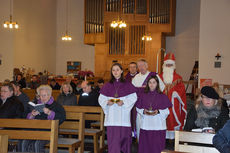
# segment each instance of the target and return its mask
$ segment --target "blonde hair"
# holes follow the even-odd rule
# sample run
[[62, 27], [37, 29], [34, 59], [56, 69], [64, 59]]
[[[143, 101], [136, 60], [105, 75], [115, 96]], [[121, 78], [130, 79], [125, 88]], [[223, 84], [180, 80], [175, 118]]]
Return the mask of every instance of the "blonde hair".
[[[202, 103], [202, 94], [199, 94], [195, 102], [195, 108], [197, 109], [200, 103]], [[215, 101], [214, 105], [221, 105], [221, 99], [214, 99]]]
[[38, 95], [40, 95], [40, 91], [42, 90], [46, 90], [49, 96], [53, 95], [52, 94], [52, 88], [48, 85], [40, 85], [36, 90]]
[[65, 85], [69, 87], [69, 92], [70, 94], [73, 93], [73, 89], [71, 85], [69, 84], [71, 83], [65, 82], [64, 82], [61, 87], [60, 90], [61, 93], [63, 93], [63, 86]]

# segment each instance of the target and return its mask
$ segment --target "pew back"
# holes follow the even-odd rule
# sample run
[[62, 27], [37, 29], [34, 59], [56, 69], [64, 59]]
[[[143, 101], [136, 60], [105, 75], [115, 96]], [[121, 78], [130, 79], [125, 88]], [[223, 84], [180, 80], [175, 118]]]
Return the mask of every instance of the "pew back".
[[0, 135], [0, 153], [7, 153], [8, 151], [8, 135]]
[[[29, 98], [31, 102], [35, 97], [36, 95], [36, 90], [34, 89], [24, 89], [22, 90]], [[59, 94], [60, 94], [60, 90], [52, 90], [52, 95], [55, 101], [56, 101]]]
[[8, 135], [9, 139], [20, 139], [39, 140], [49, 140], [50, 142], [50, 153], [56, 153], [57, 151], [58, 130], [58, 125], [59, 121], [57, 120], [36, 120], [18, 119], [0, 119], [0, 135]]
[[100, 130], [103, 130], [104, 126], [104, 114], [102, 109], [100, 108], [102, 107], [88, 106], [63, 106], [66, 112], [80, 112], [85, 113], [85, 120], [101, 121], [100, 122]]
[[[74, 149], [71, 149], [75, 151], [75, 147], [78, 147], [78, 151], [79, 153], [83, 153], [84, 149], [84, 132], [85, 126], [84, 121], [85, 123], [85, 117], [84, 113], [74, 112], [66, 112], [66, 120], [60, 125], [59, 130], [64, 132], [61, 133], [64, 134], [69, 134], [64, 131], [68, 130], [76, 130], [76, 128], [78, 132], [75, 133], [75, 135], [78, 135], [78, 140], [76, 144], [75, 142], [75, 146]], [[66, 147], [63, 145], [64, 144], [67, 144], [63, 141], [68, 141], [68, 138], [63, 139], [62, 137], [62, 139], [63, 144], [61, 144], [58, 144], [58, 146], [62, 147]]]
[[214, 135], [215, 134], [205, 133], [188, 132], [184, 131], [175, 131], [175, 151], [179, 151], [197, 153], [218, 153], [218, 152], [212, 145], [212, 139]]
[[[85, 120], [89, 120], [98, 121], [100, 122], [100, 129], [85, 129], [85, 135], [89, 136], [93, 136], [94, 142], [94, 152], [97, 153], [103, 150], [105, 146], [104, 143], [105, 136], [104, 121], [104, 114], [102, 109], [100, 108], [102, 107], [88, 106], [64, 106], [66, 113], [75, 112], [80, 112], [85, 113]], [[70, 133], [68, 134], [72, 134], [76, 131], [72, 130], [68, 130], [70, 131], [65, 131], [66, 133], [64, 134]], [[98, 137], [100, 137], [100, 146], [98, 146]], [[61, 133], [63, 133], [62, 129], [60, 132]]]

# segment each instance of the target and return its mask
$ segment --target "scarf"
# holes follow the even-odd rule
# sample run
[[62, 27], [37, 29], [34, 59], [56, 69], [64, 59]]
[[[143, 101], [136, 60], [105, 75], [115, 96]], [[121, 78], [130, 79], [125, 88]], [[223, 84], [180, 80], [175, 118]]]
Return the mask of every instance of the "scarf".
[[209, 121], [211, 118], [215, 118], [219, 116], [221, 110], [221, 106], [219, 104], [212, 106], [214, 107], [209, 108], [205, 107], [202, 102], [201, 102], [198, 107], [197, 110], [197, 118], [195, 122], [195, 124], [196, 126], [201, 128], [208, 127], [209, 127]]

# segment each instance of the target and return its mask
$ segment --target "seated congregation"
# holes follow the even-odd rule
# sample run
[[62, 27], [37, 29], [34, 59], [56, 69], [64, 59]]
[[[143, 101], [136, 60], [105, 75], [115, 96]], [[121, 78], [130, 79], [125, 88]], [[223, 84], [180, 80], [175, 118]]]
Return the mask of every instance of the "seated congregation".
[[[96, 84], [89, 81], [80, 80], [76, 84], [69, 78], [59, 86], [55, 80], [51, 80], [50, 85], [39, 83], [38, 79], [33, 78], [29, 89], [21, 89], [27, 86], [21, 75], [18, 75], [16, 80], [1, 85], [0, 114], [0, 125], [0, 136], [7, 135], [10, 143], [12, 139], [16, 139], [17, 152], [45, 152], [45, 149], [54, 150], [60, 147], [63, 149], [68, 148], [68, 152], [75, 152], [78, 147], [78, 152], [83, 152], [86, 148], [86, 139], [92, 136], [93, 144], [91, 151], [95, 153], [101, 152], [118, 153], [132, 153], [136, 152], [141, 153], [157, 153], [175, 151], [191, 152], [191, 147], [198, 147], [197, 152], [203, 152], [207, 147], [215, 152], [226, 153], [230, 151], [230, 146], [228, 143], [230, 139], [228, 132], [230, 127], [228, 107], [226, 101], [218, 92], [215, 87], [208, 86], [204, 86], [201, 90], [196, 100], [192, 101], [193, 105], [187, 110], [187, 99], [184, 85], [182, 79], [175, 71], [175, 58], [172, 54], [164, 59], [163, 74], [148, 71], [148, 63], [143, 59], [129, 64], [129, 72], [125, 76], [122, 65], [118, 63], [114, 63], [111, 67], [111, 73], [110, 80], [106, 81], [100, 78]], [[49, 131], [53, 128], [56, 135], [52, 139], [44, 138], [38, 136], [33, 138], [26, 134], [27, 132], [16, 123], [21, 121], [32, 125], [30, 126], [41, 133]], [[57, 120], [56, 126], [45, 127], [40, 120]], [[15, 131], [21, 131], [26, 132], [24, 136], [14, 137], [8, 128], [12, 128]], [[40, 124], [37, 128], [42, 127], [39, 131], [33, 125], [33, 120]], [[175, 140], [175, 148], [169, 145]], [[12, 120], [6, 119], [15, 119], [15, 125], [11, 124]], [[197, 129], [202, 129], [199, 134]], [[24, 127], [30, 129], [28, 125]]]

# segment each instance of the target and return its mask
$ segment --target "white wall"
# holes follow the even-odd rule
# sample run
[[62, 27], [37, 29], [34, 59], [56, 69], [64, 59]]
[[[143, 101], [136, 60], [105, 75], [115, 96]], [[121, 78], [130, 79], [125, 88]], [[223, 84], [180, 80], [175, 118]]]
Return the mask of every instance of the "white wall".
[[63, 42], [60, 37], [64, 34], [66, 30], [65, 25], [66, 27], [66, 1], [64, 0], [57, 0], [57, 38], [56, 42], [57, 46], [56, 51], [56, 74], [62, 74], [62, 75], [66, 74], [67, 70], [67, 61], [81, 61], [82, 63], [82, 70], [88, 69], [94, 71], [94, 46], [85, 45], [83, 41], [84, 41], [84, 0], [69, 0], [69, 14], [68, 16], [69, 26], [68, 30], [73, 40], [70, 42]]
[[1, 26], [0, 31], [0, 57], [2, 60], [2, 65], [0, 65], [0, 80], [1, 82], [7, 79], [12, 80], [13, 72], [13, 68], [21, 68], [24, 64], [27, 68], [29, 67], [35, 70], [36, 73], [40, 71], [47, 70], [50, 72], [55, 73], [56, 53], [56, 0], [41, 0], [37, 1], [33, 0], [20, 0], [14, 1], [13, 10], [13, 20], [19, 22], [19, 29], [10, 31], [7, 29], [3, 29], [2, 25], [5, 20], [9, 20], [10, 10], [10, 0], [0, 0], [0, 22]]
[[196, 60], [198, 60], [199, 48], [199, 33], [200, 11], [200, 0], [177, 0], [176, 13], [176, 31], [175, 36], [166, 38], [166, 52], [172, 52], [175, 54], [176, 60], [176, 69], [177, 73], [181, 75], [185, 81], [189, 80], [189, 78], [192, 72], [192, 70]]
[[6, 79], [12, 79], [13, 73], [14, 62], [13, 61], [13, 47], [12, 43], [13, 39], [14, 31], [9, 31], [5, 29], [3, 29], [2, 24], [5, 22], [3, 21], [9, 20], [10, 6], [10, 1], [8, 0], [1, 0], [0, 7], [0, 25], [1, 23], [0, 30], [0, 59], [2, 60], [2, 64], [0, 66], [0, 82], [4, 81]]
[[[229, 18], [230, 11], [229, 7], [230, 5], [230, 0], [201, 0], [200, 23], [200, 34], [199, 61], [200, 69], [199, 74], [200, 78], [208, 78], [213, 79], [214, 82], [218, 82], [222, 84], [230, 84], [230, 73], [229, 69], [230, 63], [230, 16]], [[222, 68], [214, 68], [215, 55], [219, 52], [222, 57], [221, 61], [222, 63]]]
[[18, 0], [14, 2], [14, 14], [15, 20], [17, 20], [19, 24], [20, 28], [15, 34], [14, 40], [13, 45], [14, 43], [14, 60], [15, 62], [14, 66], [19, 68], [23, 65], [27, 67], [34, 68], [36, 73], [42, 71], [47, 70], [52, 73], [55, 73], [56, 61], [56, 4], [56, 0]]

